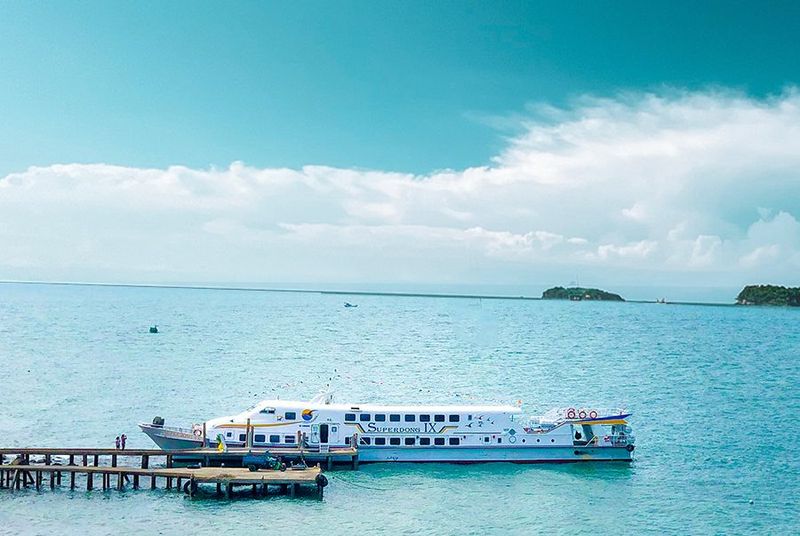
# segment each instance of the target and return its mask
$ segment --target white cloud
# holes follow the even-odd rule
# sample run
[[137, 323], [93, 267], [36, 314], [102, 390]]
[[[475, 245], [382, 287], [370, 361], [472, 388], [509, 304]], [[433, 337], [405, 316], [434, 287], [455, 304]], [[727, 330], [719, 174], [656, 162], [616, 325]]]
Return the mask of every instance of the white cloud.
[[566, 269], [592, 274], [595, 280], [624, 278], [631, 283], [646, 283], [651, 273], [664, 272], [676, 283], [736, 284], [770, 278], [796, 284], [800, 256], [800, 94], [791, 90], [771, 99], [757, 100], [727, 92], [630, 94], [611, 99], [581, 98], [570, 109], [533, 108], [539, 119], [523, 119], [525, 130], [488, 166], [418, 175], [314, 166], [297, 169], [258, 169], [236, 162], [226, 169], [146, 169], [98, 164], [67, 164], [32, 168], [0, 178], [0, 277], [109, 280], [278, 281], [560, 282]]

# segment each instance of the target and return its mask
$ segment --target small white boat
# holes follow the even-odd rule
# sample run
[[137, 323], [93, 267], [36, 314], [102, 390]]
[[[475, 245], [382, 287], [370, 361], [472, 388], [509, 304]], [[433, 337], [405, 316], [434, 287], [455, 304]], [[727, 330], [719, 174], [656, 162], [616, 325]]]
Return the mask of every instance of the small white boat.
[[592, 408], [559, 408], [537, 417], [525, 417], [519, 406], [489, 405], [406, 405], [336, 404], [328, 392], [309, 401], [265, 400], [239, 414], [216, 418], [186, 429], [163, 426], [163, 420], [154, 420], [154, 424], [139, 424], [140, 428], [162, 449], [191, 449], [203, 446], [216, 447], [221, 442], [227, 446], [265, 448], [292, 447], [302, 443], [306, 447], [323, 451], [357, 444], [359, 462], [451, 462], [460, 463], [493, 462], [537, 463], [546, 462], [611, 461], [632, 461], [635, 440], [627, 420], [630, 415], [623, 410], [604, 410]]

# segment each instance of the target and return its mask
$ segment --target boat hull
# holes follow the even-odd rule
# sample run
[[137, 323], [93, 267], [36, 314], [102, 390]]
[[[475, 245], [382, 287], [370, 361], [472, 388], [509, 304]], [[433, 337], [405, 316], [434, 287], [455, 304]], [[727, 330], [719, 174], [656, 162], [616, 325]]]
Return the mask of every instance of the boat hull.
[[577, 447], [565, 446], [543, 447], [507, 447], [477, 448], [459, 447], [407, 448], [375, 447], [361, 446], [359, 450], [359, 462], [367, 463], [374, 462], [403, 462], [417, 463], [428, 462], [451, 463], [475, 463], [498, 462], [525, 463], [560, 463], [612, 461], [631, 462], [633, 458], [631, 453], [624, 447]]

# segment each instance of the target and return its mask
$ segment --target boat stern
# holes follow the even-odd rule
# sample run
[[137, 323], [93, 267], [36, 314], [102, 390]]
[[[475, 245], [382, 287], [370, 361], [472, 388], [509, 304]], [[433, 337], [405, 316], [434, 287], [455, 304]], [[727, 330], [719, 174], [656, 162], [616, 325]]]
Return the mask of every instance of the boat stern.
[[146, 434], [157, 446], [163, 450], [181, 450], [202, 448], [203, 444], [202, 437], [197, 437], [192, 431], [174, 427], [167, 427], [162, 424], [148, 424], [142, 423], [138, 425], [142, 432]]

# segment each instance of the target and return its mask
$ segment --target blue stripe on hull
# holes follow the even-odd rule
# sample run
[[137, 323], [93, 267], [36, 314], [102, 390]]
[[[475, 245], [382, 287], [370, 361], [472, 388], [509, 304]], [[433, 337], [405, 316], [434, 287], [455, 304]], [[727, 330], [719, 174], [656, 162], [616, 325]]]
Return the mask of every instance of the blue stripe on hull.
[[521, 463], [559, 463], [593, 461], [632, 461], [632, 454], [622, 447], [580, 448], [563, 446], [559, 447], [510, 448], [496, 447], [485, 449], [457, 447], [451, 448], [444, 447], [432, 448], [393, 448], [360, 446], [359, 451], [359, 461], [367, 463], [372, 462], [429, 462], [462, 463], [504, 462]]

